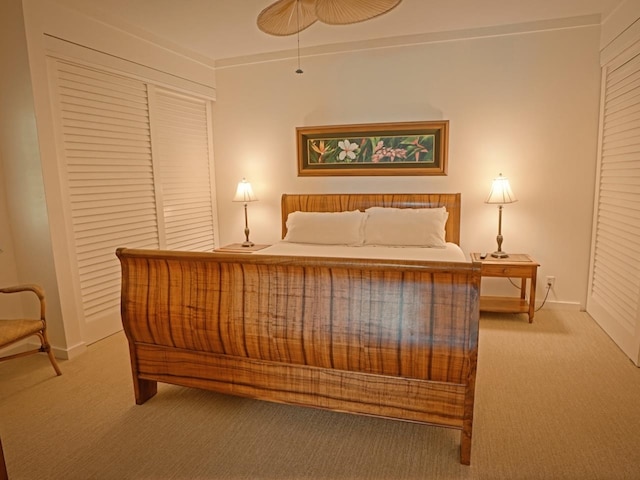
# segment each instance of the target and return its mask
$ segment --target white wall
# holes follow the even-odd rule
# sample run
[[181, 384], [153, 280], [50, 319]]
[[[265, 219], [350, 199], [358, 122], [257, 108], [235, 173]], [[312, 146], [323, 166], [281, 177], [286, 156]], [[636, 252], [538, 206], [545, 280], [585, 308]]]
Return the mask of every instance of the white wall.
[[600, 44], [602, 59], [602, 65], [606, 64], [611, 59], [636, 42], [640, 28], [640, 3], [636, 0], [625, 0], [607, 17], [602, 22]]
[[[6, 200], [6, 188], [1, 182], [4, 177], [2, 165], [2, 158], [0, 154], [0, 286], [4, 287], [18, 284], [18, 277], [12, 238], [11, 228]], [[3, 316], [8, 317], [18, 317], [22, 310], [17, 295], [8, 295], [0, 299]]]
[[[47, 314], [52, 323], [48, 333], [53, 344], [64, 345], [64, 334], [60, 324], [61, 320], [53, 263], [38, 143], [38, 135], [32, 95], [24, 25], [20, 0], [7, 0], [1, 3], [0, 26], [0, 61], [2, 65], [0, 81], [0, 160], [3, 164], [0, 168], [0, 228], [0, 246], [5, 252], [0, 255], [0, 283], [5, 286], [20, 283], [38, 283], [44, 287], [48, 298]], [[25, 297], [25, 308], [32, 308], [33, 298]]]
[[[503, 227], [504, 251], [529, 253], [540, 263], [539, 287], [543, 287], [545, 275], [556, 275], [556, 285], [549, 301], [585, 306], [595, 170], [599, 93], [599, 26], [580, 27], [372, 50], [334, 53], [302, 58], [303, 75], [295, 75], [295, 59], [226, 67], [218, 70], [214, 125], [218, 199], [222, 243], [242, 241], [242, 205], [231, 203], [235, 183], [245, 175], [261, 200], [248, 206], [253, 242], [268, 243], [280, 238], [279, 198], [282, 193], [313, 192], [462, 192], [462, 246], [465, 251], [494, 251], [497, 228], [497, 207], [484, 204], [493, 177], [501, 172], [509, 178], [519, 202], [505, 207]], [[295, 126], [450, 119], [449, 173], [447, 177], [297, 177]], [[502, 279], [483, 283], [486, 289], [512, 292]]]

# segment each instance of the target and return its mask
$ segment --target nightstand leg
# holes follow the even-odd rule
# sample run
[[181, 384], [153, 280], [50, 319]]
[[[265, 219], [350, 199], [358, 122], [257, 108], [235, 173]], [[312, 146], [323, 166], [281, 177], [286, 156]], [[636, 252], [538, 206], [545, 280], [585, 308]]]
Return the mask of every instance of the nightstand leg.
[[529, 323], [533, 322], [535, 311], [536, 294], [537, 274], [537, 268], [532, 269], [530, 292], [529, 297]]

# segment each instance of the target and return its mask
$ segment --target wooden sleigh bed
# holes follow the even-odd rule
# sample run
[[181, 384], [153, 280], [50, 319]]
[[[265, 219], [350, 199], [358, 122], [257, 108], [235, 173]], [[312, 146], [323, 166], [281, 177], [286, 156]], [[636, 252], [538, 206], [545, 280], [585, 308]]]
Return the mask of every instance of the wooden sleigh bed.
[[[221, 253], [199, 253], [119, 248], [116, 252], [122, 267], [122, 322], [129, 344], [136, 403], [141, 404], [156, 394], [158, 381], [265, 400], [389, 418], [461, 429], [460, 462], [470, 464], [478, 338], [480, 266], [469, 262], [410, 261]], [[289, 213], [296, 211], [340, 212], [377, 206], [407, 208], [447, 207], [446, 240], [459, 243], [460, 194], [346, 194], [342, 195], [284, 195], [282, 199], [283, 237]]]

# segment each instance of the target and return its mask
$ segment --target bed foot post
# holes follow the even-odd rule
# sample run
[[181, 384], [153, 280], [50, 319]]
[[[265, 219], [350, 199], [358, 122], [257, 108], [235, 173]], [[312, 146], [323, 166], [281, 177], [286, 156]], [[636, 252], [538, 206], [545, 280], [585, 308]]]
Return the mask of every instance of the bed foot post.
[[470, 465], [473, 423], [474, 405], [475, 383], [477, 364], [477, 348], [469, 355], [469, 370], [465, 394], [464, 407], [464, 414], [461, 435], [460, 458], [460, 462], [465, 465]]
[[139, 379], [134, 379], [134, 385], [136, 405], [141, 405], [154, 396], [157, 392], [157, 382], [155, 381]]
[[471, 435], [463, 430], [461, 434], [460, 457], [460, 463], [464, 465], [470, 465], [471, 449]]

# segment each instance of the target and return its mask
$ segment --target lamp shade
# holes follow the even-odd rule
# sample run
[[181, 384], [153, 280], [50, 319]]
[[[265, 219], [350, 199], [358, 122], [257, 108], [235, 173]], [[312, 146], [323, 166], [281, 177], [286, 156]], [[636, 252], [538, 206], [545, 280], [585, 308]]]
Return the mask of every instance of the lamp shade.
[[258, 200], [253, 191], [250, 183], [243, 178], [241, 182], [238, 183], [237, 189], [235, 195], [233, 199], [234, 202], [242, 202], [246, 203]]
[[493, 181], [489, 195], [485, 203], [492, 204], [500, 204], [498, 205], [513, 203], [517, 201], [517, 200], [510, 186], [508, 179], [499, 174], [499, 177], [495, 178]]

